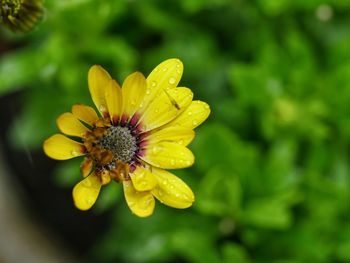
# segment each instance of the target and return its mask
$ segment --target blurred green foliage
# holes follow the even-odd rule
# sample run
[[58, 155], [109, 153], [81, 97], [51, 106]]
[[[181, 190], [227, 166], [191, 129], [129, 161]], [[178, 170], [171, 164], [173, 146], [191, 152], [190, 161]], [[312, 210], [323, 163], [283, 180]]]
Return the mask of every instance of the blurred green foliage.
[[[91, 104], [86, 81], [88, 68], [93, 64], [102, 64], [120, 83], [128, 73], [138, 70], [147, 74], [160, 62], [171, 57], [178, 57], [184, 62], [185, 70], [181, 84], [193, 88], [196, 98], [209, 102], [212, 108], [210, 120], [197, 130], [197, 138], [191, 146], [196, 156], [196, 165], [190, 169], [175, 172], [193, 188], [196, 195], [196, 202], [193, 208], [179, 211], [158, 205], [152, 218], [142, 219], [132, 216], [124, 203], [120, 186], [112, 183], [104, 189], [95, 209], [96, 213], [118, 207], [107, 231], [89, 255], [90, 261], [111, 262], [122, 259], [126, 262], [163, 262], [182, 258], [189, 262], [261, 262], [286, 263], [309, 262], [350, 262], [350, 184], [349, 161], [350, 125], [350, 2], [346, 0], [280, 0], [232, 0], [130, 1], [64, 0], [58, 1], [46, 1], [46, 17], [35, 31], [27, 35], [15, 35], [2, 31], [3, 38], [16, 48], [0, 58], [0, 96], [23, 88], [23, 108], [10, 133], [15, 145], [40, 149], [43, 139], [56, 131], [55, 119], [61, 112], [69, 111], [72, 104], [78, 102]], [[79, 180], [78, 162], [74, 160], [61, 165], [54, 176], [58, 184], [69, 187]]]

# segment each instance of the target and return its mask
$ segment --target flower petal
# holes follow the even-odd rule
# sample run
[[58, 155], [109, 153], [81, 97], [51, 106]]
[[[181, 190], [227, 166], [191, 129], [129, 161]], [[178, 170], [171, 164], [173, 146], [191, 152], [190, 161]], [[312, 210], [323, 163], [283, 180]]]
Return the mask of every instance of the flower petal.
[[163, 141], [158, 143], [146, 146], [144, 155], [139, 158], [154, 166], [165, 169], [174, 169], [185, 168], [191, 166], [194, 162], [194, 155], [189, 149], [184, 146], [180, 145], [176, 143], [167, 142]]
[[100, 180], [94, 173], [92, 174], [81, 181], [74, 187], [73, 192], [73, 197], [74, 203], [77, 208], [81, 210], [87, 210], [91, 208], [93, 206], [97, 199], [102, 185]]
[[105, 98], [107, 105], [109, 114], [112, 122], [117, 123], [122, 112], [122, 91], [118, 83], [114, 80], [110, 80], [108, 85], [106, 87], [105, 94]]
[[82, 137], [90, 130], [85, 126], [71, 113], [64, 113], [58, 117], [56, 121], [57, 125], [61, 132], [67, 135], [73, 136]]
[[61, 134], [56, 134], [48, 138], [44, 143], [43, 148], [45, 153], [50, 157], [57, 160], [65, 160], [73, 158], [79, 156], [85, 155], [85, 149], [84, 145], [68, 138], [65, 136]]
[[87, 177], [91, 173], [93, 166], [93, 160], [90, 158], [85, 158], [83, 162], [81, 163], [80, 168], [81, 173], [83, 177]]
[[111, 78], [107, 71], [102, 68], [102, 67], [98, 65], [95, 65], [90, 68], [88, 75], [88, 84], [92, 99], [97, 108], [103, 116], [107, 113], [107, 107], [105, 99], [105, 89], [109, 82]]
[[72, 112], [75, 117], [91, 126], [98, 120], [98, 116], [94, 109], [91, 107], [85, 105], [79, 104], [77, 104], [72, 107]]
[[198, 101], [192, 101], [192, 103], [176, 118], [170, 122], [165, 125], [164, 127], [177, 126], [185, 127], [186, 128], [193, 129], [195, 128], [205, 121], [208, 117], [210, 113], [210, 108], [208, 104], [202, 101], [196, 100]]
[[140, 217], [145, 217], [149, 216], [153, 213], [155, 205], [155, 201], [153, 195], [148, 191], [140, 192], [135, 189], [131, 181], [123, 181], [124, 193], [125, 198], [128, 205], [131, 211], [136, 215]]
[[183, 66], [182, 62], [178, 59], [173, 58], [164, 61], [160, 64], [151, 72], [147, 78], [147, 91], [143, 100], [142, 107], [140, 108], [140, 112], [143, 113], [151, 101], [153, 101], [161, 90], [165, 89], [166, 90], [177, 87], [182, 75], [183, 71]]
[[154, 196], [161, 202], [169, 206], [176, 208], [187, 208], [191, 206], [195, 199], [192, 190], [180, 179], [176, 176], [171, 173], [164, 170], [154, 168], [153, 172], [157, 179], [158, 183], [156, 187], [151, 191]]
[[123, 115], [125, 115], [130, 118], [131, 118], [139, 107], [142, 100], [146, 91], [147, 85], [147, 83], [145, 77], [139, 72], [135, 72], [127, 77], [124, 82], [122, 87], [123, 101]]
[[187, 88], [176, 88], [166, 91], [160, 92], [156, 98], [152, 102], [144, 113], [141, 118], [143, 131], [148, 131], [159, 127], [171, 121], [190, 105], [193, 97], [193, 94], [191, 90]]
[[157, 182], [155, 177], [149, 170], [142, 167], [138, 166], [133, 172], [129, 174], [131, 178], [134, 188], [138, 191], [147, 191], [151, 190], [156, 186]]
[[165, 141], [177, 143], [181, 145], [186, 146], [193, 140], [195, 136], [195, 132], [192, 130], [184, 127], [180, 127], [170, 126], [171, 127], [164, 128], [162, 127], [158, 130], [151, 131], [148, 137], [146, 137], [148, 144], [154, 144], [163, 141]]

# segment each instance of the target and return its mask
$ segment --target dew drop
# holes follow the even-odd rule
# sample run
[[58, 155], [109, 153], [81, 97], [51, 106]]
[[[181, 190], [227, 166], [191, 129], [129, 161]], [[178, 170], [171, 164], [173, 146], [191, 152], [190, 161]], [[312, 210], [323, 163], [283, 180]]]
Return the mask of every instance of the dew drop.
[[155, 146], [152, 148], [152, 152], [155, 154], [156, 154], [160, 153], [163, 149], [163, 147], [161, 146]]
[[[167, 179], [166, 181], [165, 179], [162, 183], [163, 185], [167, 185], [168, 183]], [[158, 192], [161, 193], [161, 191]]]
[[89, 205], [92, 205], [94, 202], [95, 201], [91, 198], [86, 197], [85, 199], [85, 203]]
[[197, 120], [193, 120], [192, 125], [193, 123], [193, 127], [194, 126], [198, 125], [198, 121]]
[[155, 111], [155, 113], [158, 113], [159, 112], [159, 108], [156, 108]]
[[105, 107], [102, 105], [101, 104], [98, 108], [100, 112], [102, 112], [106, 111]]
[[70, 152], [72, 156], [77, 156], [80, 154], [75, 150], [73, 150]]
[[174, 77], [170, 77], [172, 78], [169, 78], [168, 82], [170, 82], [168, 83], [172, 85], [175, 84], [176, 80]]
[[182, 145], [184, 144], [184, 139], [183, 141], [182, 139], [177, 142]]
[[192, 114], [192, 112], [190, 111], [187, 113], [190, 117]]
[[176, 163], [175, 159], [171, 159], [170, 161], [171, 165], [175, 165]]
[[[154, 87], [158, 84], [157, 83], [156, 81], [152, 81], [151, 86]], [[146, 93], [147, 93], [147, 92], [146, 91]]]
[[169, 68], [165, 67], [161, 70], [163, 70], [163, 72], [167, 71], [168, 69]]
[[143, 188], [147, 186], [147, 182], [143, 180], [143, 181], [140, 182], [140, 186]]
[[158, 72], [159, 70], [157, 66], [154, 70], [154, 72]]
[[181, 74], [181, 70], [178, 69], [176, 70], [178, 74]]

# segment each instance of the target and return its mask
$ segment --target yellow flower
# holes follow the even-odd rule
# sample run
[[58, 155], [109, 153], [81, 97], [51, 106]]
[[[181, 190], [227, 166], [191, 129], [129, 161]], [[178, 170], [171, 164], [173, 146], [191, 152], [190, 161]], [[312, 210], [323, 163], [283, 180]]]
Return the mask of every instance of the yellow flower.
[[[194, 162], [194, 156], [187, 146], [193, 139], [195, 135], [193, 130], [205, 120], [210, 113], [210, 107], [203, 101], [193, 101], [193, 94], [190, 89], [183, 87], [176, 87], [183, 73], [183, 65], [179, 59], [169, 59], [157, 66], [146, 79], [141, 73], [135, 72], [126, 78], [121, 88], [115, 80], [99, 65], [92, 66], [88, 74], [88, 84], [92, 99], [102, 117], [97, 115], [94, 109], [88, 106], [77, 104], [72, 107], [72, 112], [62, 114], [57, 120], [57, 124], [61, 132], [66, 135], [56, 134], [45, 141], [43, 146], [46, 154], [53, 159], [64, 160], [80, 156], [86, 156], [81, 165], [81, 171], [84, 179], [75, 186], [73, 190], [74, 203], [78, 209], [87, 210], [91, 208], [97, 199], [102, 186], [114, 181], [123, 183], [125, 199], [132, 212], [138, 216], [145, 217], [152, 214], [155, 206], [155, 198], [166, 205], [176, 208], [186, 208], [191, 206], [194, 201], [193, 191], [180, 179], [164, 169], [177, 169], [191, 166]], [[71, 139], [66, 136], [80, 137], [80, 142]]]
[[0, 0], [0, 22], [6, 26], [13, 31], [19, 31], [26, 32], [32, 29], [38, 21], [42, 18], [43, 12], [43, 5], [42, 0]]

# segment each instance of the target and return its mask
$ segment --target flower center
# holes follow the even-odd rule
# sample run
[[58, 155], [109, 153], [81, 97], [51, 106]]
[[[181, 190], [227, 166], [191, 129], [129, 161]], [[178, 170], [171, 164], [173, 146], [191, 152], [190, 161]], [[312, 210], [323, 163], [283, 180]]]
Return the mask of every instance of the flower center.
[[21, 0], [3, 0], [0, 2], [1, 4], [1, 14], [5, 16], [10, 15], [16, 15], [21, 7]]
[[137, 141], [135, 137], [131, 133], [128, 127], [124, 127], [116, 126], [112, 126], [107, 129], [106, 134], [99, 140], [98, 145], [102, 148], [109, 150], [113, 153], [113, 159], [119, 161], [126, 163], [128, 163], [132, 160], [136, 153], [138, 148], [137, 145]]

